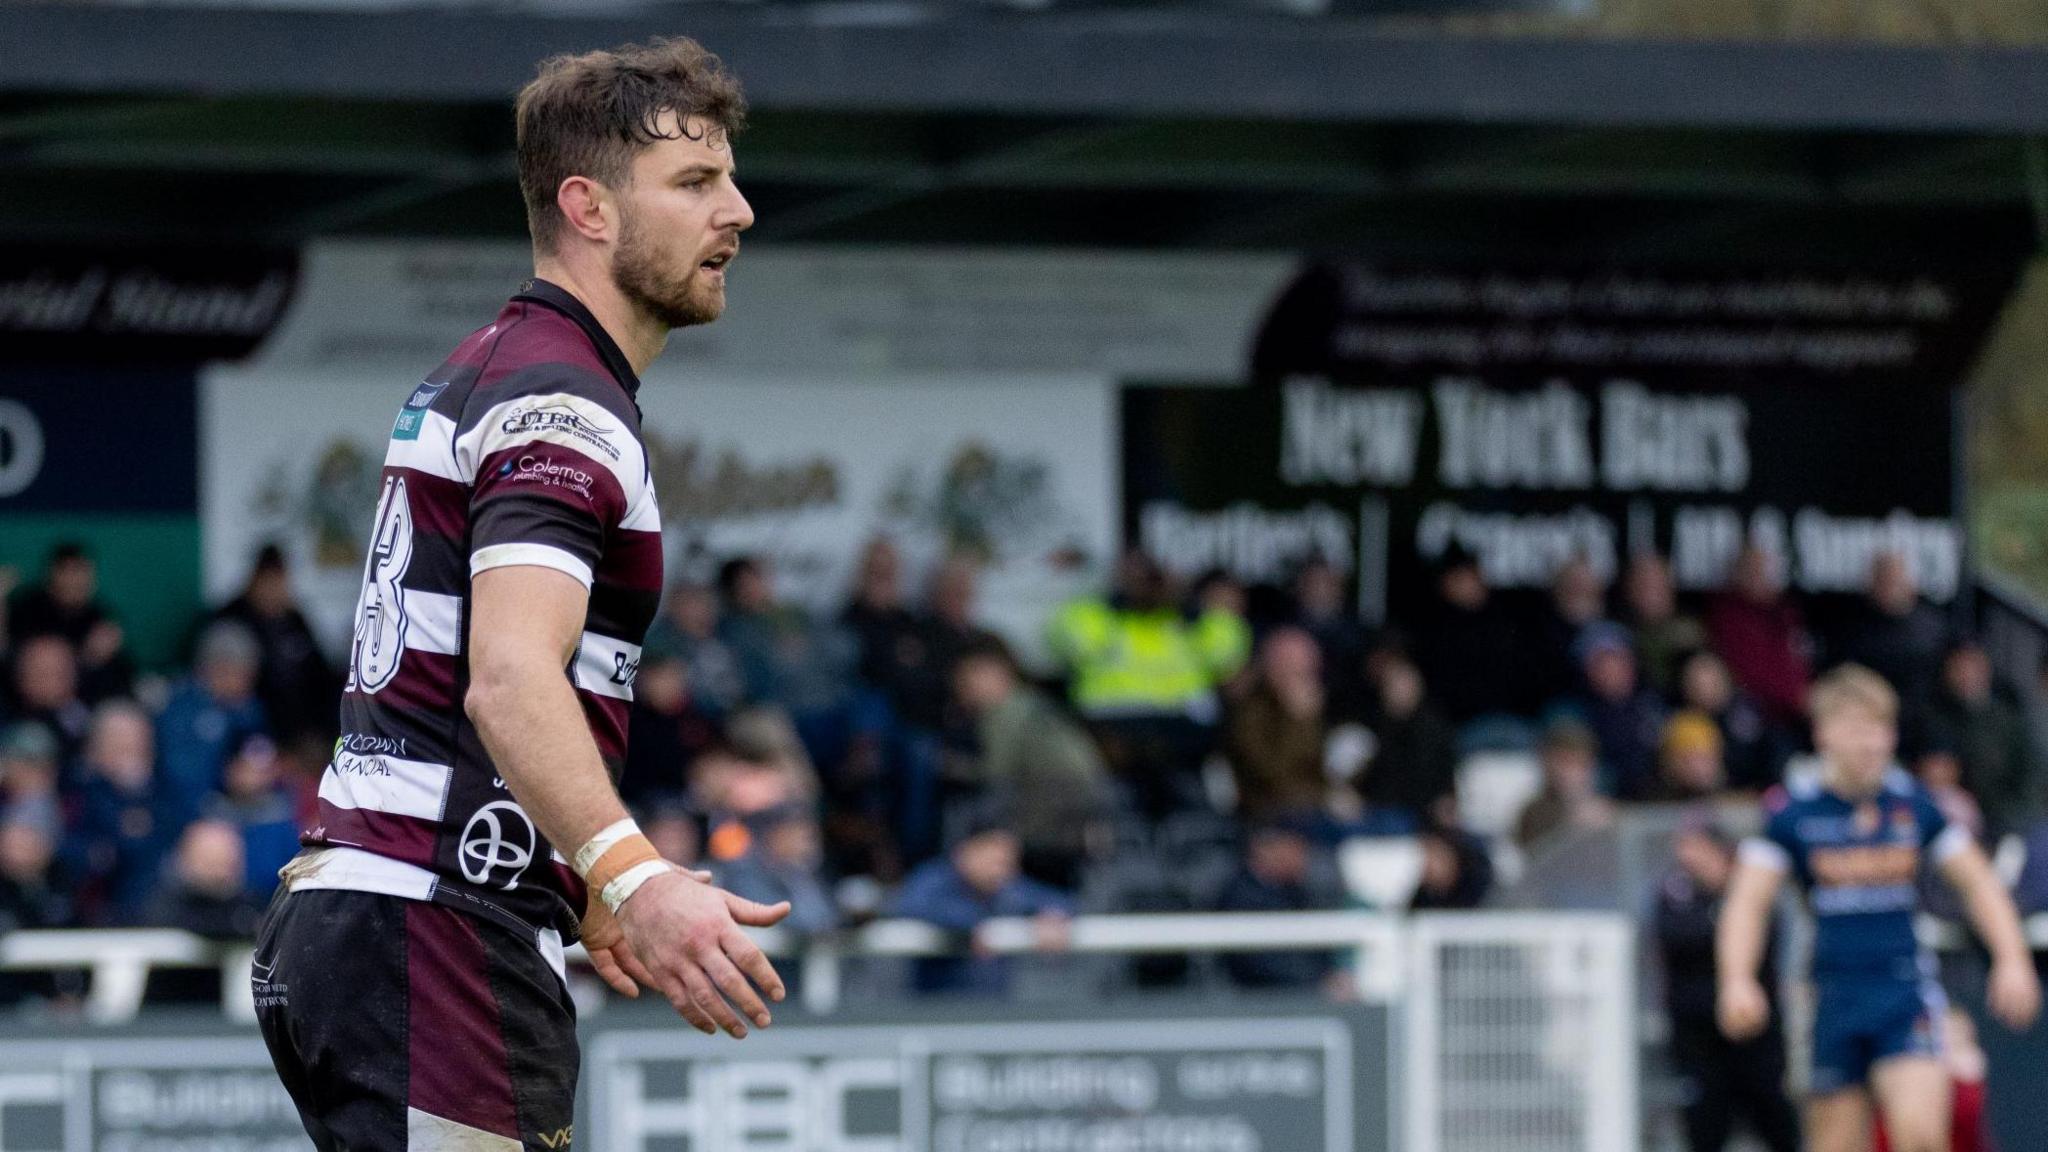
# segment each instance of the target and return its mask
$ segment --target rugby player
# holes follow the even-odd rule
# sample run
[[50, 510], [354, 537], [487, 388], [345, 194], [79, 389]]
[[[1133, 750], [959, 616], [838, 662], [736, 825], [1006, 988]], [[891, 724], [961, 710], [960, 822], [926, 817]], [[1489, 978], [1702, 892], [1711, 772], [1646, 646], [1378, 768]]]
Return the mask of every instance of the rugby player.
[[745, 902], [660, 859], [616, 794], [641, 643], [663, 587], [660, 520], [640, 428], [639, 379], [674, 328], [714, 321], [724, 308], [724, 274], [754, 216], [734, 182], [733, 138], [745, 115], [740, 86], [715, 57], [685, 38], [547, 60], [516, 102], [518, 168], [533, 242], [535, 276], [402, 400], [390, 435], [340, 714], [342, 733], [320, 783], [318, 813], [259, 934], [254, 988], [264, 1040], [313, 1140], [321, 1149], [508, 1150], [570, 1147], [578, 1052], [562, 951], [579, 936], [599, 972], [625, 996], [652, 986], [703, 1032], [766, 1027], [784, 985], [741, 927], [775, 924], [788, 910]]
[[2028, 1028], [2040, 1008], [2040, 988], [2014, 904], [1966, 829], [1948, 822], [1918, 783], [1893, 762], [1899, 699], [1875, 672], [1849, 664], [1818, 680], [1809, 697], [1820, 771], [1795, 774], [1767, 796], [1765, 834], [1743, 844], [1717, 932], [1718, 1023], [1737, 1042], [1758, 1034], [1767, 1022], [1769, 1004], [1757, 973], [1773, 901], [1788, 874], [1802, 887], [1817, 925], [1811, 970], [1817, 992], [1806, 1134], [1810, 1152], [1862, 1152], [1870, 1146], [1867, 1125], [1873, 1099], [1891, 1147], [1898, 1152], [1948, 1152], [1950, 1088], [1941, 1056], [1946, 1004], [1931, 961], [1914, 936], [1918, 875], [1927, 860], [1961, 896], [1972, 924], [1992, 955], [1987, 997], [1992, 1014], [2013, 1030]]

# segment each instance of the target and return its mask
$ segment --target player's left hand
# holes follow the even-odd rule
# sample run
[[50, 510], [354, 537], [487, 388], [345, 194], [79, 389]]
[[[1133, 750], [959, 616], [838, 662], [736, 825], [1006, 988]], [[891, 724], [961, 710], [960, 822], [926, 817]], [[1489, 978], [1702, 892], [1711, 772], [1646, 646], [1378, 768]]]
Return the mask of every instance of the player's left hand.
[[1987, 992], [1988, 1007], [1999, 1021], [2015, 1031], [2023, 1031], [2030, 1027], [2038, 1016], [2041, 1005], [2041, 986], [2029, 956], [2023, 959], [1994, 964], [1991, 970]]

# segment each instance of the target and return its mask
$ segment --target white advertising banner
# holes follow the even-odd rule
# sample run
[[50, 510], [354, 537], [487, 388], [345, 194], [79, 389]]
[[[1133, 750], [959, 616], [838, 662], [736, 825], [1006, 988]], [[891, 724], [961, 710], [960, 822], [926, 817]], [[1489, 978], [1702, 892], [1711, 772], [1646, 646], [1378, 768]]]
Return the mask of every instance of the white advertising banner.
[[[860, 547], [886, 532], [906, 553], [915, 582], [949, 551], [985, 556], [984, 618], [1033, 656], [1040, 624], [1056, 602], [1092, 581], [1117, 544], [1117, 380], [1138, 375], [1232, 381], [1242, 371], [1244, 339], [1290, 265], [1285, 258], [830, 250], [750, 252], [735, 268], [727, 315], [714, 326], [679, 332], [647, 375], [640, 397], [673, 576], [707, 578], [718, 560], [747, 551], [775, 558], [780, 593], [823, 612], [843, 602]], [[412, 388], [467, 332], [488, 321], [531, 269], [522, 245], [376, 243], [316, 245], [291, 314], [255, 359], [205, 371], [201, 391], [201, 499], [207, 596], [232, 595], [262, 542], [282, 543], [317, 631], [338, 650], [349, 625], [387, 431]]]
[[[709, 580], [719, 560], [746, 552], [774, 558], [780, 594], [826, 612], [843, 603], [859, 551], [870, 537], [885, 532], [901, 547], [915, 577], [955, 550], [986, 557], [983, 600], [993, 624], [1028, 645], [1045, 613], [1088, 574], [1062, 562], [1075, 555], [1098, 561], [1114, 548], [1113, 392], [1106, 381], [1084, 377], [891, 378], [887, 380], [751, 377], [685, 383], [657, 366], [640, 393], [671, 576]], [[263, 542], [278, 541], [293, 559], [301, 594], [322, 638], [339, 648], [355, 603], [386, 434], [414, 381], [394, 374], [368, 380], [356, 369], [214, 370], [202, 389], [203, 505], [209, 585], [216, 597], [232, 589]]]

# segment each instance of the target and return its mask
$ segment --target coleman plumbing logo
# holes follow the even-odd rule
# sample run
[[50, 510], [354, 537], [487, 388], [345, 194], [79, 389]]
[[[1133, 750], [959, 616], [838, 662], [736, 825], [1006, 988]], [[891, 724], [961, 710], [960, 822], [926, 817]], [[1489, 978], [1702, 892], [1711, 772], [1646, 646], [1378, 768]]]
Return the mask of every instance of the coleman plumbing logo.
[[507, 435], [530, 435], [540, 433], [563, 433], [600, 450], [616, 462], [622, 454], [607, 438], [618, 429], [598, 425], [567, 403], [557, 402], [513, 409], [502, 422], [501, 432]]
[[576, 467], [529, 454], [522, 456], [516, 461], [508, 460], [500, 466], [499, 475], [512, 481], [538, 482], [567, 489], [580, 495], [587, 501], [595, 499], [590, 485], [596, 480], [592, 474]]

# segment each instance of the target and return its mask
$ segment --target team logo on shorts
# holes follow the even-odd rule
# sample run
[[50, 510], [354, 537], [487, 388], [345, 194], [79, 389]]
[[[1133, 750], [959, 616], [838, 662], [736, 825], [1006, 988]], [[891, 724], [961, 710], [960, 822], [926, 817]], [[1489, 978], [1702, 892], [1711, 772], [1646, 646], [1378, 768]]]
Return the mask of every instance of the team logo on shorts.
[[463, 876], [474, 884], [498, 886], [507, 891], [517, 889], [519, 877], [533, 860], [537, 843], [537, 834], [531, 821], [515, 801], [498, 799], [479, 808], [466, 824], [457, 852]]

